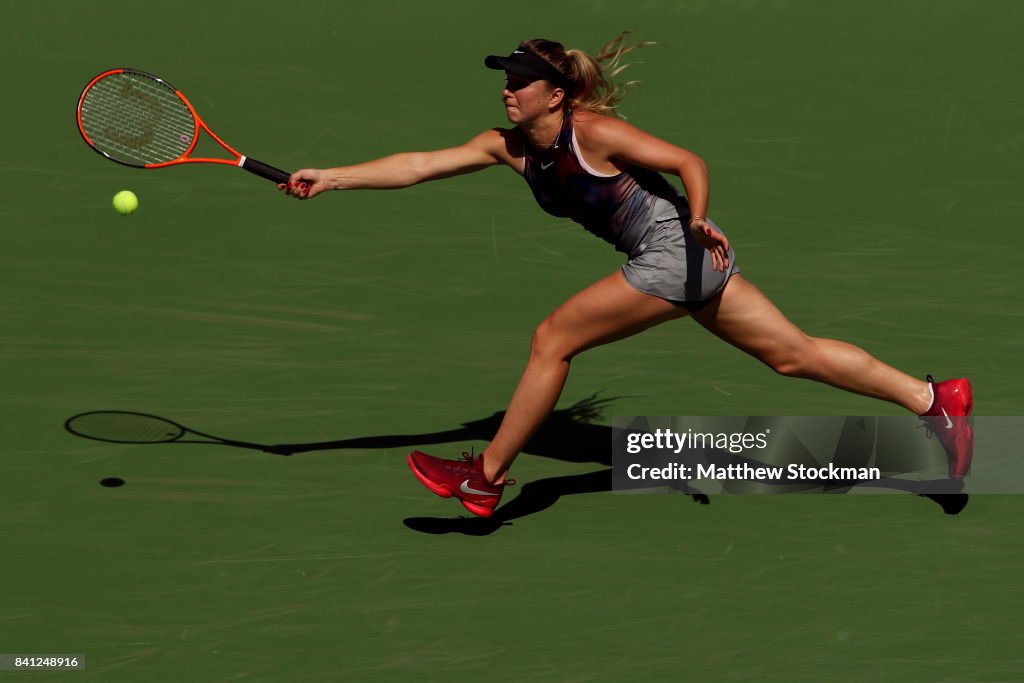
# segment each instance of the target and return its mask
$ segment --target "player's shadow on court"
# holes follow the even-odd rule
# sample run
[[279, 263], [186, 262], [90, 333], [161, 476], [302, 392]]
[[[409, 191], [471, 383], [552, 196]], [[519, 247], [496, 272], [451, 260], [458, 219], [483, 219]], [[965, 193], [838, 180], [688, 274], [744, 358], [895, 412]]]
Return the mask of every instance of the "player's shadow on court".
[[[508, 492], [516, 495], [496, 510], [491, 518], [464, 517], [450, 518], [416, 517], [403, 520], [406, 526], [419, 532], [437, 534], [454, 532], [475, 535], [490, 534], [513, 521], [547, 509], [564, 496], [612, 491], [613, 431], [611, 427], [594, 423], [616, 399], [593, 395], [567, 408], [554, 411], [524, 448], [525, 453], [571, 463], [600, 465], [601, 469], [580, 474], [546, 478], [529, 482]], [[101, 411], [74, 416], [65, 423], [65, 429], [78, 436], [116, 443], [203, 443], [252, 449], [284, 456], [328, 450], [413, 448], [470, 441], [490, 441], [500, 426], [504, 413], [499, 411], [485, 418], [464, 423], [461, 427], [429, 433], [371, 436], [312, 443], [266, 445], [221, 438], [196, 432], [158, 416], [112, 411]], [[924, 496], [940, 505], [947, 514], [958, 514], [967, 503], [967, 496], [958, 489], [944, 494], [935, 494], [935, 482], [887, 479], [873, 484]], [[672, 491], [690, 496], [692, 500], [703, 505], [711, 503], [708, 496], [683, 482], [678, 482]], [[829, 489], [834, 493], [845, 493], [850, 487], [839, 486]]]

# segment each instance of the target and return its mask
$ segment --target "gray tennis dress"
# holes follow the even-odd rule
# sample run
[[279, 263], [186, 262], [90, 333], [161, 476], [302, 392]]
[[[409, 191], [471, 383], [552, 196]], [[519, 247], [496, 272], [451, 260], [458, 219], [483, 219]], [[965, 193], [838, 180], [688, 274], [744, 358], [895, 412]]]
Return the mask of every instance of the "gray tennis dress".
[[[567, 112], [555, 146], [542, 152], [526, 145], [524, 176], [540, 206], [551, 215], [572, 218], [590, 232], [610, 243], [630, 258], [621, 268], [626, 281], [636, 289], [696, 311], [719, 293], [733, 273], [737, 272], [733, 250], [729, 251], [729, 266], [725, 273], [713, 270], [710, 254], [693, 236], [689, 228], [690, 210], [688, 202], [660, 173], [634, 166], [614, 175], [601, 174], [588, 166], [580, 154], [573, 128], [571, 112]], [[719, 227], [709, 220], [715, 230]]]

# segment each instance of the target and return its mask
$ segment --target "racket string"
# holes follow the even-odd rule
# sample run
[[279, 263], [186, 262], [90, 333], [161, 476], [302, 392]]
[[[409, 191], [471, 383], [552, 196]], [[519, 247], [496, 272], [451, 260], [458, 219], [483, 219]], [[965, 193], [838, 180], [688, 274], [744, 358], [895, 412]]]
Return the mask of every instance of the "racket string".
[[67, 424], [69, 430], [76, 434], [89, 438], [105, 441], [131, 443], [157, 443], [175, 441], [185, 434], [185, 430], [180, 425], [156, 416], [134, 413], [108, 411], [82, 414], [70, 419]]
[[83, 129], [96, 148], [105, 154], [120, 161], [141, 165], [167, 162], [181, 157], [191, 146], [196, 129], [195, 121], [190, 110], [172, 89], [150, 77], [129, 72], [110, 74], [96, 82], [84, 96], [81, 108], [81, 121]]

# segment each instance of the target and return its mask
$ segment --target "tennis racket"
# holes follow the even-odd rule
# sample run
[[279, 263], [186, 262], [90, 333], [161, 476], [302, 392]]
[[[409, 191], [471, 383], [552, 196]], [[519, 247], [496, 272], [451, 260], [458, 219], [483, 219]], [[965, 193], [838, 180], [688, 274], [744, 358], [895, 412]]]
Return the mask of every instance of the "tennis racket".
[[[186, 163], [213, 163], [237, 166], [276, 183], [287, 183], [291, 174], [241, 154], [226, 143], [205, 124], [182, 93], [161, 78], [134, 69], [112, 69], [99, 74], [86, 85], [79, 98], [76, 117], [79, 130], [86, 143], [94, 150], [112, 161], [139, 168], [157, 168]], [[231, 158], [190, 157], [200, 137], [200, 130], [204, 131], [229, 153]]]
[[258, 450], [283, 455], [289, 455], [286, 449], [217, 437], [196, 431], [168, 419], [148, 414], [124, 411], [93, 411], [71, 417], [65, 423], [65, 429], [74, 435], [93, 440], [113, 443], [136, 444], [185, 443], [224, 445]]

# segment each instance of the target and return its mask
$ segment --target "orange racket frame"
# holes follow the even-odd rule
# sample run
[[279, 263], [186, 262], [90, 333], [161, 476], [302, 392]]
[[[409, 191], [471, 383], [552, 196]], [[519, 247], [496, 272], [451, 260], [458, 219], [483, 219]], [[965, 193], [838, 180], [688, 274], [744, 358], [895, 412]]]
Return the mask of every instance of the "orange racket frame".
[[[152, 169], [188, 163], [213, 163], [240, 167], [250, 172], [277, 183], [286, 183], [292, 174], [241, 154], [228, 144], [209, 128], [183, 93], [165, 80], [149, 73], [135, 69], [119, 68], [108, 70], [94, 77], [84, 88], [79, 98], [76, 110], [76, 120], [80, 134], [88, 145], [98, 153], [111, 160], [131, 167]], [[94, 85], [104, 78], [126, 72], [139, 74], [155, 80], [173, 91], [190, 112], [195, 128], [189, 145], [185, 152], [175, 159], [159, 163], [133, 164], [116, 158], [99, 149], [87, 134], [82, 121], [82, 109], [86, 96]], [[189, 156], [195, 148], [199, 140], [200, 128], [235, 158], [231, 159], [210, 157], [201, 157], [193, 158]]]

